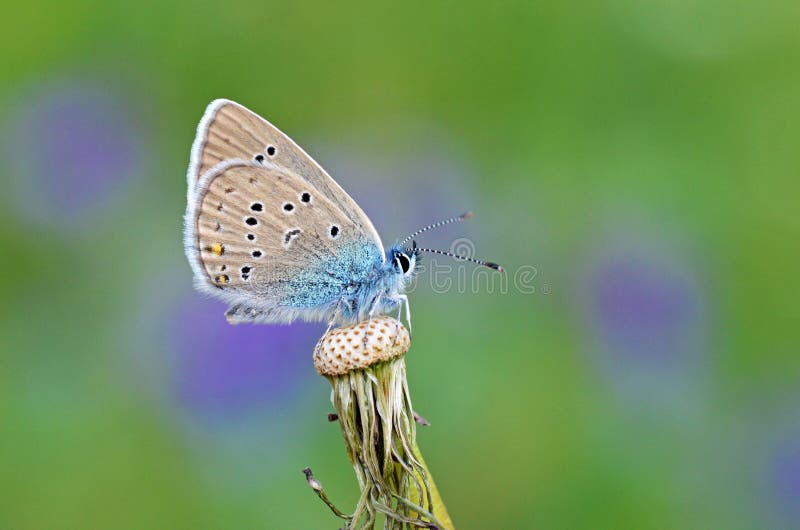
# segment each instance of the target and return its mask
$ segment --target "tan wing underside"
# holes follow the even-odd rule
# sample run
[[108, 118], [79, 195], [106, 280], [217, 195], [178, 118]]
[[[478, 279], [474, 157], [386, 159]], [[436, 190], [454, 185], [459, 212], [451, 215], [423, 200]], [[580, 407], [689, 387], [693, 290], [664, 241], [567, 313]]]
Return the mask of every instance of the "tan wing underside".
[[[261, 117], [235, 102], [224, 100], [218, 100], [210, 105], [200, 125], [193, 149], [193, 159], [189, 171], [190, 185], [197, 182], [202, 175], [221, 162], [232, 159], [252, 160], [258, 155], [263, 156], [266, 162], [300, 176], [318, 190], [319, 194], [328, 197], [366, 236], [375, 241], [379, 248], [383, 248], [378, 234], [368, 217], [348, 194], [308, 155], [287, 136]], [[273, 155], [268, 154], [270, 146], [276, 148]]]
[[[291, 278], [291, 274], [306, 261], [316, 261], [335, 254], [339, 245], [362, 236], [354, 223], [343, 215], [341, 211], [317, 189], [301, 179], [281, 169], [253, 165], [234, 166], [223, 171], [211, 180], [201, 200], [196, 222], [197, 249], [210, 283], [224, 288], [243, 289], [256, 294], [269, 295], [271, 287]], [[333, 226], [337, 227], [335, 238], [330, 234]], [[285, 209], [287, 204], [291, 204], [291, 212]]]

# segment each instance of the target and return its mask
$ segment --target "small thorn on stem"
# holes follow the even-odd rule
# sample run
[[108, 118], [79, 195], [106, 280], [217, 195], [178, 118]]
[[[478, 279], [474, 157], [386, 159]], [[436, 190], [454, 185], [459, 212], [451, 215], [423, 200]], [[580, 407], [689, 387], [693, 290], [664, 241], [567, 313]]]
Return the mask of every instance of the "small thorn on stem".
[[338, 421], [339, 417], [338, 414], [334, 413], [328, 413], [327, 416], [327, 420], [330, 422], [334, 422]]
[[429, 426], [430, 422], [416, 412], [413, 413], [414, 419], [419, 425], [424, 426]]
[[308, 466], [302, 470], [305, 475], [306, 479], [308, 483], [314, 490], [318, 492], [322, 491], [322, 486], [320, 482], [313, 477], [312, 471]]
[[338, 510], [328, 498], [323, 489], [322, 485], [313, 475], [313, 473], [309, 466], [302, 470], [310, 487], [312, 488], [319, 497], [329, 508], [336, 516], [349, 521], [351, 517]]

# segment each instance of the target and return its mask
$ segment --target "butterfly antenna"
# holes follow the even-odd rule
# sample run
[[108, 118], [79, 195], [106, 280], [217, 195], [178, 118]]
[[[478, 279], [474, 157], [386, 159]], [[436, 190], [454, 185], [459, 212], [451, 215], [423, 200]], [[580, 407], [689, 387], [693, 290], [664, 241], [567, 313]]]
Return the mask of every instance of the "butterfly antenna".
[[414, 232], [405, 238], [400, 244], [402, 246], [410, 240], [420, 234], [429, 230], [457, 222], [460, 222], [471, 218], [473, 214], [469, 211], [457, 216], [453, 217], [433, 223], [418, 230]]
[[503, 267], [495, 263], [476, 259], [456, 254], [452, 252], [434, 249], [420, 248], [415, 248], [416, 251], [425, 252], [447, 256], [458, 260], [470, 262], [478, 265], [487, 267], [500, 272], [504, 271]]

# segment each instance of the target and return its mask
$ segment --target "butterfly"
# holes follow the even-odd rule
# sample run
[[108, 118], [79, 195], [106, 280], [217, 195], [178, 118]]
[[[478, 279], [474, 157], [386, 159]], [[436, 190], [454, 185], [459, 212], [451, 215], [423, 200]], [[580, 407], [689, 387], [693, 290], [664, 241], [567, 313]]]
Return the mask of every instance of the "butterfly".
[[502, 271], [499, 265], [440, 250], [404, 246], [422, 232], [471, 217], [468, 213], [428, 225], [385, 250], [372, 223], [359, 206], [318, 164], [287, 136], [254, 112], [230, 100], [218, 99], [209, 104], [198, 126], [187, 173], [188, 186], [183, 245], [193, 272], [196, 289], [231, 303], [225, 315], [230, 323], [289, 323], [297, 319], [326, 322], [330, 326], [352, 324], [396, 309], [399, 320], [403, 305], [410, 328], [410, 310], [405, 288], [415, 275], [421, 251], [442, 254]]

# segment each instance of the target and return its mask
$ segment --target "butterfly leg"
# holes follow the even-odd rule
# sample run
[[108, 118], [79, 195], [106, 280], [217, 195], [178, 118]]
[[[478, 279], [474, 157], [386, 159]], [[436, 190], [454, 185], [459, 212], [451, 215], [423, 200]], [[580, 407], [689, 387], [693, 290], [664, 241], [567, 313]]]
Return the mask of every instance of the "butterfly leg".
[[[324, 337], [329, 333], [333, 326], [335, 321], [335, 317], [332, 317], [328, 324], [327, 328], [323, 336]], [[320, 340], [315, 347], [314, 354], [315, 359], [317, 355], [318, 353], [318, 348], [320, 348], [322, 341]]]
[[[338, 316], [341, 312], [341, 305], [345, 298], [340, 298], [335, 307], [332, 315], [328, 323], [326, 331], [323, 335], [323, 337], [328, 334], [335, 324]], [[317, 353], [316, 346], [314, 354], [315, 356]], [[320, 342], [316, 345], [319, 346]]]
[[404, 295], [398, 295], [398, 297], [401, 301], [401, 309], [402, 307], [402, 303], [406, 304], [405, 305], [405, 313], [409, 331], [410, 336], [412, 332], [412, 329], [410, 307], [409, 301], [407, 295], [403, 294]]
[[383, 295], [382, 294], [378, 294], [374, 299], [370, 305], [370, 308], [368, 314], [368, 318], [372, 318], [378, 308]]
[[[378, 294], [375, 298], [370, 305], [370, 308], [368, 314], [368, 319], [372, 318], [380, 305], [380, 301], [383, 295]], [[363, 351], [366, 351], [367, 347], [367, 334], [365, 330], [362, 342]]]
[[412, 330], [410, 314], [410, 308], [407, 295], [396, 295], [396, 299], [399, 303], [396, 328], [395, 333], [395, 337], [394, 341], [395, 343], [399, 335], [399, 331], [401, 314], [403, 306], [405, 303], [406, 311], [406, 319], [408, 326], [409, 336], [411, 336]]
[[330, 320], [329, 319], [328, 327], [326, 331], [326, 335], [330, 331], [335, 324], [342, 313], [342, 304], [347, 302], [343, 296], [338, 302], [337, 302]]

